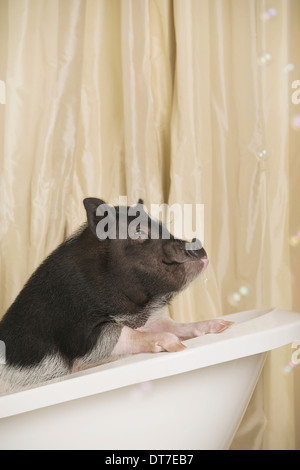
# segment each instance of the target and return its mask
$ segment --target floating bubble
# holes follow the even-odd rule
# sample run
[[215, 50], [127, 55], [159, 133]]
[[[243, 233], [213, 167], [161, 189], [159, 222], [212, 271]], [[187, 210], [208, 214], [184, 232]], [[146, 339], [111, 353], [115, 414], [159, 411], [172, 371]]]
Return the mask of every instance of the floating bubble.
[[240, 294], [243, 296], [245, 296], [249, 294], [249, 290], [247, 286], [241, 286], [239, 290]]
[[232, 296], [233, 300], [237, 302], [240, 301], [241, 298], [239, 293], [233, 293]]
[[289, 63], [284, 67], [283, 71], [287, 73], [293, 70], [294, 70], [295, 67], [293, 63]]
[[238, 305], [240, 299], [240, 295], [238, 293], [234, 292], [234, 293], [229, 294], [227, 298], [227, 299], [230, 304], [231, 305], [235, 307]]
[[150, 391], [152, 391], [153, 387], [153, 383], [150, 381], [147, 381], [140, 383], [139, 386], [142, 391], [146, 393]]
[[235, 290], [228, 294], [227, 299], [230, 305], [234, 306], [235, 307], [241, 307], [241, 309], [246, 308], [247, 306], [247, 297], [248, 299], [250, 293], [250, 289], [247, 285], [243, 284], [242, 285], [238, 284]]
[[261, 149], [263, 150], [258, 151], [256, 155], [256, 159], [259, 161], [266, 161], [269, 157], [269, 155], [266, 149]]
[[289, 373], [291, 372], [292, 368], [288, 365], [287, 364], [284, 368], [284, 372]]
[[272, 57], [270, 53], [264, 53], [266, 54], [261, 54], [263, 55], [259, 57], [258, 61], [259, 65], [268, 65], [271, 61]]
[[299, 240], [297, 236], [296, 235], [292, 235], [290, 238], [290, 245], [294, 247], [298, 245], [299, 244]]
[[135, 386], [132, 391], [132, 396], [137, 399], [141, 399], [143, 398], [150, 393], [151, 393], [154, 387], [152, 381], [146, 381], [135, 385]]
[[261, 14], [261, 18], [263, 21], [267, 21], [269, 20], [273, 17], [277, 16], [277, 10], [274, 8], [270, 8], [269, 10], [265, 11]]
[[274, 17], [275, 16], [277, 16], [277, 10], [274, 8], [270, 8], [268, 11], [270, 15]]
[[292, 370], [296, 365], [293, 361], [290, 361], [289, 364], [284, 367], [284, 371], [287, 373], [290, 373]]
[[264, 11], [261, 15], [261, 19], [265, 21], [270, 19], [271, 17], [271, 13], [270, 15], [269, 11]]
[[293, 128], [294, 129], [298, 131], [300, 130], [300, 115], [298, 114], [293, 116], [292, 115], [291, 121], [291, 125]]
[[296, 247], [297, 246], [300, 244], [300, 230], [298, 230], [295, 234], [291, 235], [289, 239], [289, 243], [292, 247]]

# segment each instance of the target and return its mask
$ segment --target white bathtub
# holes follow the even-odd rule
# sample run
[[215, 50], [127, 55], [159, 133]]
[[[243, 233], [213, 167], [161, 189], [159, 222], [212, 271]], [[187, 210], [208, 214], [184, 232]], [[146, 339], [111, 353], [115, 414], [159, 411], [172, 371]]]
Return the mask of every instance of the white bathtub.
[[0, 449], [150, 449], [154, 450], [199, 449], [228, 449], [242, 418], [261, 372], [267, 351], [300, 339], [300, 314], [270, 308], [268, 311], [249, 311], [225, 316], [236, 323], [221, 335], [209, 335], [186, 341], [187, 350], [177, 353], [140, 354], [88, 370], [21, 392], [0, 397]]

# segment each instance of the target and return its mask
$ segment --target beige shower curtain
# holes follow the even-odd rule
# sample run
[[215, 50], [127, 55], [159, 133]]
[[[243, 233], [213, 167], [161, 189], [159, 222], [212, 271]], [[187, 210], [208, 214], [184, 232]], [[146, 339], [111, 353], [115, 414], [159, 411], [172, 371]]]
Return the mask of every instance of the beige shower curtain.
[[[147, 203], [203, 203], [205, 212], [205, 246], [211, 261], [207, 274], [177, 298], [169, 311], [173, 318], [183, 321], [202, 319], [253, 308], [274, 306], [300, 311], [300, 221], [299, 198], [300, 174], [300, 105], [292, 101], [294, 80], [300, 79], [300, 0], [0, 0], [0, 79], [5, 87], [5, 99], [0, 100], [0, 290], [0, 316], [4, 313], [28, 277], [47, 254], [84, 220], [82, 199], [87, 196], [99, 196], [111, 203], [118, 202], [119, 195], [127, 195], [129, 205], [141, 198]], [[294, 449], [297, 403], [293, 380], [300, 374], [297, 367], [288, 374], [284, 369], [291, 359], [292, 349], [287, 347], [270, 354], [263, 374], [232, 447], [247, 449]]]

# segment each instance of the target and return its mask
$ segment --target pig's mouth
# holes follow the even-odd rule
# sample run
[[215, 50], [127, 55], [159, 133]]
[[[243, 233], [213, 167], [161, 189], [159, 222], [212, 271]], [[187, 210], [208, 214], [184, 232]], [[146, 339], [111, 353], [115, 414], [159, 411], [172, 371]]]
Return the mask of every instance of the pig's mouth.
[[198, 242], [198, 246], [200, 247], [200, 250], [196, 249], [197, 250], [185, 250], [186, 260], [187, 261], [185, 267], [186, 274], [188, 282], [192, 281], [200, 275], [206, 269], [209, 262], [207, 255], [205, 251], [200, 242], [195, 239], [194, 238], [193, 242]]
[[207, 257], [203, 257], [201, 258], [188, 260], [185, 264], [185, 270], [187, 283], [189, 283], [196, 279], [199, 275], [203, 273], [207, 267], [209, 263], [209, 261]]
[[201, 257], [203, 258], [194, 259], [196, 258], [187, 260], [187, 266], [189, 270], [190, 268], [193, 270], [199, 271], [199, 274], [204, 271], [207, 267], [209, 263], [209, 261], [207, 257]]
[[206, 257], [204, 257], [199, 260], [202, 264], [202, 270], [204, 271], [207, 267], [209, 263], [209, 259]]

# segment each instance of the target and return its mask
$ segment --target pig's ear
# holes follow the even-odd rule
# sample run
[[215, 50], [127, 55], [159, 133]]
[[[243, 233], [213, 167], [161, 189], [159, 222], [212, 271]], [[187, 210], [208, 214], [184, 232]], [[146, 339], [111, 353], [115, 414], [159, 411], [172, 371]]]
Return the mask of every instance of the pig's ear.
[[106, 204], [103, 200], [96, 198], [85, 198], [83, 201], [84, 206], [86, 210], [87, 214], [88, 225], [92, 232], [96, 235], [96, 227], [100, 219], [100, 217], [96, 215], [97, 208], [102, 204]]

